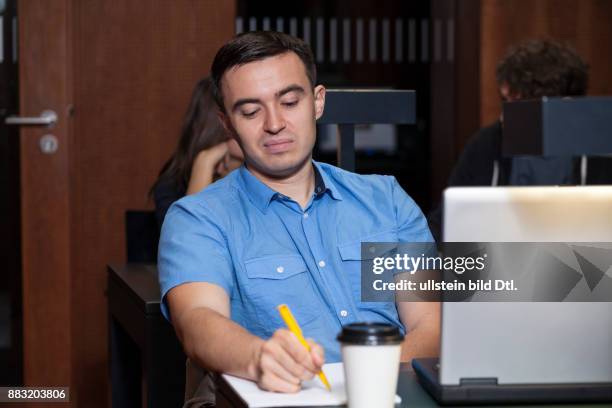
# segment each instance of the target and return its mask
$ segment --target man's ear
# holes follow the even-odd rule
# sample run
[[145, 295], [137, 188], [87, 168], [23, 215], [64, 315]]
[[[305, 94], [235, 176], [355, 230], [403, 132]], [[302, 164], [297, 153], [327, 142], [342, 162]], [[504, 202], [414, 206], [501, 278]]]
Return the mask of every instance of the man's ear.
[[315, 119], [319, 119], [323, 115], [325, 103], [325, 96], [326, 90], [323, 85], [319, 85], [314, 88], [314, 92], [315, 114]]

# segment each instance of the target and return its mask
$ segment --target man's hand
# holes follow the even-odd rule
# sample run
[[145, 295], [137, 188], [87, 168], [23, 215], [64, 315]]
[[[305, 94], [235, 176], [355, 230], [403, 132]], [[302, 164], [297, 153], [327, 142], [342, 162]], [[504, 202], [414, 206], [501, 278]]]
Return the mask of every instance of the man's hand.
[[301, 387], [301, 381], [312, 379], [315, 375], [319, 373], [324, 362], [324, 349], [311, 339], [306, 340], [310, 346], [310, 352], [301, 344], [293, 333], [286, 329], [278, 329], [270, 339], [261, 343], [253, 363], [254, 377], [260, 388], [270, 391], [291, 393], [299, 391]]
[[216, 285], [202, 282], [193, 282], [176, 286], [168, 292], [167, 299], [171, 312], [173, 325], [188, 357], [201, 367], [214, 371], [223, 372], [249, 379], [256, 382], [262, 389], [279, 392], [297, 392], [300, 388], [300, 382], [311, 378], [320, 371], [324, 361], [324, 349], [309, 338], [310, 351], [309, 352], [288, 329], [278, 329], [270, 339], [265, 340], [250, 333], [236, 323], [230, 320], [230, 300], [224, 289]]

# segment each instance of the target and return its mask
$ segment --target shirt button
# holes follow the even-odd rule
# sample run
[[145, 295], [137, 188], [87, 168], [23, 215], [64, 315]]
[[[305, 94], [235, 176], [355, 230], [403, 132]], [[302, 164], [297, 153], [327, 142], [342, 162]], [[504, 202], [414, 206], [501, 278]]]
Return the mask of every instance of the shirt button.
[[303, 218], [308, 218], [309, 217], [308, 213], [304, 213], [303, 216]]
[[277, 272], [279, 273], [283, 273], [284, 271], [284, 267], [282, 266], [278, 266], [276, 269]]
[[321, 268], [325, 267], [326, 264], [325, 263], [322, 259], [321, 262], [320, 260], [318, 264]]
[[340, 313], [341, 317], [346, 317], [348, 316], [348, 312], [345, 310], [341, 310]]

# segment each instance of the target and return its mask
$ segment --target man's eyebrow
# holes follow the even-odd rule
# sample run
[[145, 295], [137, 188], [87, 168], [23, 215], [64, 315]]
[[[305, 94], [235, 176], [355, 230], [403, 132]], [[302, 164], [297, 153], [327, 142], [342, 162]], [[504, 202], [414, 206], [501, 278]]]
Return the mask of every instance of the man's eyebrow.
[[[302, 94], [306, 93], [305, 92], [304, 88], [298, 85], [294, 84], [290, 85], [275, 93], [275, 97], [279, 98], [288, 93], [292, 92], [296, 92]], [[233, 104], [232, 108], [232, 112], [237, 111], [242, 105], [249, 104], [261, 104], [261, 100], [256, 98], [243, 98], [245, 99], [240, 99]]]
[[298, 85], [294, 84], [288, 86], [281, 90], [276, 93], [277, 98], [281, 97], [286, 94], [292, 92], [296, 92], [302, 94], [306, 93], [305, 92], [304, 88]]

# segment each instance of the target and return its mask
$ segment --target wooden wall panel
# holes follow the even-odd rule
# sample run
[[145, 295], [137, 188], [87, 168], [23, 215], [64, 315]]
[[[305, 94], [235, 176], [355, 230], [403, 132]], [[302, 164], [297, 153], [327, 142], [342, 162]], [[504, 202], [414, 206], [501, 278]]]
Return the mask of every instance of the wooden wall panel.
[[433, 0], [432, 5], [432, 19], [449, 20], [454, 22], [453, 61], [439, 62], [431, 64], [431, 102], [432, 122], [430, 135], [432, 160], [431, 165], [432, 174], [430, 186], [432, 202], [436, 203], [441, 200], [441, 192], [446, 187], [449, 175], [466, 141], [480, 125], [480, 22], [481, 0]]
[[74, 361], [79, 406], [100, 407], [107, 405], [107, 317], [105, 292], [107, 263], [125, 260], [124, 214], [126, 209], [153, 207], [147, 200], [147, 193], [161, 166], [175, 148], [182, 120], [193, 86], [208, 70], [214, 54], [220, 45], [234, 35], [235, 4], [231, 2], [188, 0], [143, 2], [136, 0], [120, 1], [75, 1], [73, 23], [75, 35], [74, 75], [75, 85], [75, 124], [72, 145], [71, 184], [72, 190], [73, 316]]
[[455, 131], [454, 140], [448, 142], [453, 145], [456, 158], [461, 153], [464, 144], [479, 126], [479, 116], [481, 101], [479, 93], [481, 72], [480, 65], [480, 46], [482, 39], [481, 31], [480, 12], [482, 5], [487, 0], [455, 0], [456, 6], [455, 18], [456, 22], [455, 51], [455, 94], [454, 98], [455, 108]]
[[481, 44], [480, 65], [481, 69], [480, 86], [481, 109], [480, 114], [480, 124], [484, 125], [492, 122], [499, 116], [501, 105], [498, 95], [495, 73], [497, 63], [510, 46], [531, 38], [548, 38], [567, 43], [574, 47], [590, 66], [590, 95], [612, 95], [612, 19], [612, 1], [604, 0], [583, 0], [579, 1], [569, 0], [483, 0], [481, 10]]

